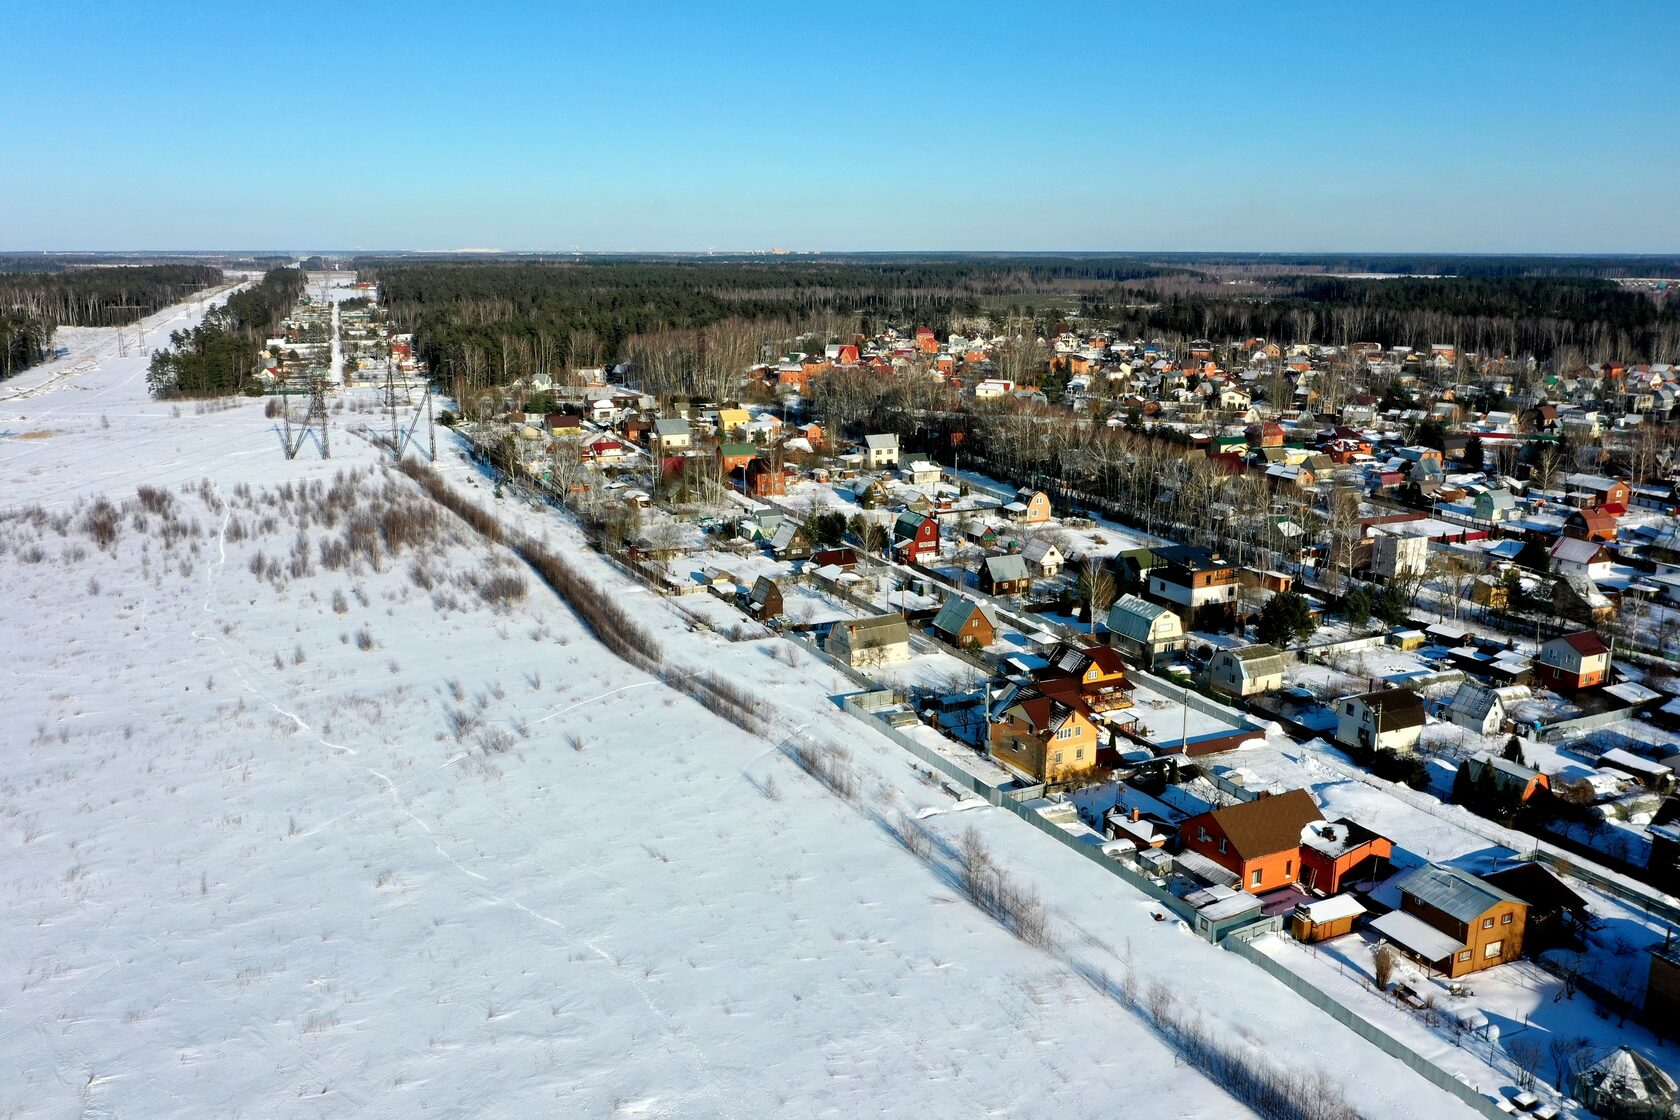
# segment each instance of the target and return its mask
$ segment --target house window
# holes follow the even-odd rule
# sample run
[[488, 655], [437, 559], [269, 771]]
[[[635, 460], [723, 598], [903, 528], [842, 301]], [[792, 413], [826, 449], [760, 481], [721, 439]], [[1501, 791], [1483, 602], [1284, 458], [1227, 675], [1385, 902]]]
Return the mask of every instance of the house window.
[[1513, 918], [1513, 914], [1507, 913], [1501, 917], [1501, 925], [1508, 925], [1512, 924]]
[[1203, 826], [1198, 826], [1198, 842], [1206, 843], [1211, 840], [1211, 836]]
[[1494, 925], [1494, 920], [1491, 916], [1483, 919], [1481, 924], [1483, 929], [1491, 929]]
[[1251, 876], [1251, 886], [1258, 887], [1262, 884], [1262, 870], [1256, 869]]
[[1286, 876], [1293, 874], [1292, 860], [1287, 860], [1286, 858], [1284, 870]]
[[1219, 841], [1219, 850], [1221, 854], [1227, 853], [1227, 843], [1226, 838], [1221, 837]]
[[1492, 942], [1485, 946], [1483, 955], [1485, 959], [1491, 959], [1499, 957], [1502, 953], [1503, 947], [1503, 940]]
[[1054, 762], [1058, 765], [1062, 764], [1064, 756], [1062, 751], [1057, 751], [1054, 757]]
[[1467, 949], [1458, 953], [1458, 960], [1461, 962], [1468, 962], [1471, 958], [1471, 952]]
[[1084, 757], [1084, 747], [1076, 748], [1076, 760], [1082, 760]]

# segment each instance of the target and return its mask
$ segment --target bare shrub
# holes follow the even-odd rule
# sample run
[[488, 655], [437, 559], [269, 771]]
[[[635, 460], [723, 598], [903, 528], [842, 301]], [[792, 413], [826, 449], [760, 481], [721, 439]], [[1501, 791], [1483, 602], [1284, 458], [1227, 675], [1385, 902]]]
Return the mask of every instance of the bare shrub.
[[481, 599], [494, 609], [503, 609], [523, 600], [526, 594], [525, 582], [518, 575], [508, 572], [499, 572], [477, 582], [476, 589]]
[[112, 549], [118, 537], [121, 519], [121, 515], [117, 508], [104, 497], [98, 497], [83, 516], [82, 524], [83, 530], [99, 549]]
[[348, 601], [341, 589], [335, 589], [332, 599], [331, 605], [335, 614], [342, 615], [346, 613], [349, 608]]
[[854, 802], [861, 796], [861, 784], [849, 750], [837, 744], [824, 746], [804, 742], [790, 745], [785, 750], [799, 767], [836, 795], [849, 802]]
[[374, 638], [369, 628], [365, 626], [356, 632], [355, 638], [358, 649], [365, 652], [373, 650], [375, 646]]
[[162, 517], [173, 517], [176, 513], [176, 504], [172, 494], [160, 487], [143, 484], [137, 487], [137, 499], [141, 508], [151, 514]]
[[506, 729], [498, 727], [486, 727], [480, 731], [476, 737], [476, 742], [481, 752], [487, 755], [501, 754], [511, 750], [516, 741], [514, 735]]
[[1397, 960], [1397, 951], [1387, 943], [1377, 946], [1373, 953], [1373, 967], [1375, 982], [1379, 990], [1386, 991], [1389, 986]]

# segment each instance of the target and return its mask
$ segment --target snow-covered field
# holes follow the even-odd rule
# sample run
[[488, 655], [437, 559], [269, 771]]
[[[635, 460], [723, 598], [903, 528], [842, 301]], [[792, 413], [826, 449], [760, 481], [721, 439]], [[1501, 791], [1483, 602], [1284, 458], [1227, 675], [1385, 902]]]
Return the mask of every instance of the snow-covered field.
[[[1439, 1117], [1463, 1108], [1238, 959], [1153, 916], [1148, 901], [995, 808], [963, 809], [912, 771], [903, 752], [842, 713], [831, 698], [852, 686], [780, 639], [729, 642], [613, 572], [560, 519], [539, 531], [664, 641], [668, 674], [709, 670], [746, 684], [766, 707], [765, 735], [730, 725], [663, 680], [614, 658], [532, 574], [379, 465], [353, 410], [333, 414], [333, 460], [285, 459], [260, 400], [205, 408], [148, 401], [140, 355], [93, 349], [0, 386], [0, 482], [14, 507], [0, 522], [0, 559], [11, 578], [0, 616], [9, 651], [0, 710], [11, 748], [0, 789], [0, 881], [8, 919], [0, 941], [0, 1116], [709, 1116], [1243, 1115], [1230, 1093], [1183, 1061], [1159, 1018], [1093, 989], [1090, 974], [1135, 975], [1150, 1000], [1270, 1068], [1324, 1073], [1365, 1117]], [[971, 824], [993, 858], [1040, 891], [1055, 934], [1049, 949], [1030, 945], [969, 903], [952, 878], [947, 850]], [[848, 802], [807, 777], [779, 748], [797, 741], [850, 752], [864, 797]], [[511, 508], [440, 435], [440, 472], [483, 505]], [[922, 817], [932, 851], [908, 851], [882, 822]]]

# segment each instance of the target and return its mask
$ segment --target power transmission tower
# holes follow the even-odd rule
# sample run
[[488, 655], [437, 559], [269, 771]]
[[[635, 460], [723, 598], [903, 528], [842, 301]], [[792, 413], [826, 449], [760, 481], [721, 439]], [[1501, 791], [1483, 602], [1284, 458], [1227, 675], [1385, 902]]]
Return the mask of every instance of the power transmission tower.
[[286, 419], [286, 447], [288, 459], [294, 459], [309, 434], [313, 431], [323, 459], [330, 459], [330, 446], [327, 410], [325, 396], [327, 381], [326, 376], [318, 376], [311, 379], [310, 400], [305, 417], [294, 441], [291, 435], [291, 429], [289, 408], [282, 411]]

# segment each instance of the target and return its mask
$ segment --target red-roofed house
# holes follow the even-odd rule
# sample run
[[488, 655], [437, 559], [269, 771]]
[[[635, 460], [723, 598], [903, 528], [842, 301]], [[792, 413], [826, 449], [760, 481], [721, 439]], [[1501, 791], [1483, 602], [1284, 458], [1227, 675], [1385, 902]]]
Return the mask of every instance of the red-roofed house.
[[1021, 689], [1006, 697], [988, 732], [989, 754], [997, 761], [1039, 782], [1056, 782], [1094, 767], [1101, 738], [1076, 680], [1064, 679], [1041, 682]]
[[1542, 645], [1535, 666], [1535, 679], [1544, 686], [1560, 692], [1576, 692], [1604, 684], [1609, 676], [1610, 652], [1596, 632], [1588, 630], [1560, 636]]

